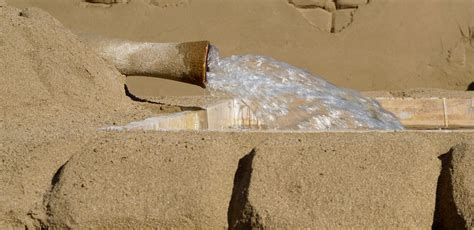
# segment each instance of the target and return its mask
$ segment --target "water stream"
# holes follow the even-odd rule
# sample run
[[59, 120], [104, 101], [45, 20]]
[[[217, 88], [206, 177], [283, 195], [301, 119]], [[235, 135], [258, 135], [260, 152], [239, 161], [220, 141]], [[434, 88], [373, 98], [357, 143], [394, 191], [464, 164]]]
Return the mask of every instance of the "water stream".
[[229, 93], [239, 100], [241, 104], [250, 108], [259, 121], [264, 122], [266, 129], [305, 130], [331, 130], [354, 129], [371, 129], [394, 130], [404, 129], [403, 127], [394, 115], [386, 111], [375, 101], [365, 97], [353, 90], [337, 87], [321, 78], [315, 76], [304, 70], [268, 57], [253, 55], [232, 56], [220, 59], [217, 47], [211, 46], [208, 58], [209, 70], [207, 74], [208, 80], [208, 88], [214, 91], [221, 91]]

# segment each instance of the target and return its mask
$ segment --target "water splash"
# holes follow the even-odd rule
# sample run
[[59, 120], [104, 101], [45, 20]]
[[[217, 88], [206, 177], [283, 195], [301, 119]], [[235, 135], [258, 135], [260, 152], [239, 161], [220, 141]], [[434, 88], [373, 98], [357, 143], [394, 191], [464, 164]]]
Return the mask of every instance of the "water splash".
[[233, 56], [221, 59], [216, 47], [211, 46], [208, 58], [209, 72], [207, 73], [208, 79], [208, 86], [211, 90], [222, 91], [232, 94], [244, 105], [250, 108], [256, 117], [265, 124], [267, 129], [308, 130], [373, 129], [398, 130], [404, 128], [395, 116], [385, 110], [375, 101], [365, 97], [353, 90], [339, 88], [328, 82], [311, 74], [306, 71], [268, 57], [253, 55]]

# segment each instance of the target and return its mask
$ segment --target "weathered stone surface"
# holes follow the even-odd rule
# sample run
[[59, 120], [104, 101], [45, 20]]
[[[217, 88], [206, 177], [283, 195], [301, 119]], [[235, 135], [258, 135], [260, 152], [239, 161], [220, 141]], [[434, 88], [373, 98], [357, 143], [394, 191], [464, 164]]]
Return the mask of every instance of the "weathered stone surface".
[[336, 9], [336, 5], [334, 1], [327, 1], [325, 7], [324, 5], [324, 9], [325, 9], [330, 12], [334, 12]]
[[304, 18], [312, 25], [323, 31], [331, 31], [332, 25], [332, 13], [320, 8], [317, 8], [313, 9], [301, 9], [299, 10]]
[[311, 8], [318, 7], [322, 8], [326, 5], [328, 1], [333, 1], [331, 0], [289, 0], [289, 3], [292, 4], [297, 7], [304, 8]]
[[442, 229], [474, 229], [474, 142], [462, 143], [457, 145], [448, 153], [442, 156], [443, 166], [442, 172], [439, 179], [438, 189], [437, 204], [435, 216], [435, 228]]
[[[271, 141], [257, 147], [252, 153], [241, 159], [235, 179], [233, 195], [229, 211], [229, 223], [231, 229], [246, 229], [250, 227], [274, 229], [300, 229], [304, 228], [321, 229], [362, 228], [416, 228], [427, 229], [431, 228], [435, 203], [436, 187], [440, 163], [436, 156], [436, 151], [429, 143], [418, 138], [409, 140], [404, 137], [395, 138], [388, 135], [378, 138], [374, 136], [362, 139], [358, 136], [342, 140], [337, 134], [329, 138], [318, 138], [318, 140], [299, 140], [293, 145], [279, 146]], [[298, 145], [298, 142], [311, 142], [305, 145]]]
[[331, 12], [336, 10], [336, 5], [334, 1], [335, 0], [289, 0], [288, 2], [298, 8], [323, 8]]
[[334, 32], [339, 32], [346, 28], [351, 24], [353, 19], [353, 15], [356, 9], [341, 9], [343, 10], [338, 10], [334, 12], [335, 16], [334, 17], [334, 22], [333, 26]]
[[338, 9], [339, 8], [355, 8], [368, 3], [368, 0], [337, 0]]

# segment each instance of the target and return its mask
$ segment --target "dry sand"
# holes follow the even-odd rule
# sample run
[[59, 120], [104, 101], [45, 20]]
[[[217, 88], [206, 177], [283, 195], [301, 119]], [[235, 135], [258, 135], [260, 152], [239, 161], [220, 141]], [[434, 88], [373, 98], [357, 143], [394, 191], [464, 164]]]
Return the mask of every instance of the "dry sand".
[[[62, 166], [57, 168], [55, 176], [51, 178], [50, 190], [44, 199], [45, 216], [34, 216], [47, 226], [61, 228], [107, 228], [222, 229], [238, 221], [249, 222], [253, 214], [262, 217], [257, 226], [291, 229], [298, 227], [328, 228], [338, 226], [428, 228], [432, 225], [435, 210], [436, 188], [441, 162], [437, 157], [448, 152], [450, 147], [461, 141], [474, 138], [473, 132], [459, 133], [307, 133], [185, 132], [100, 133], [71, 153], [72, 157]], [[253, 163], [244, 164], [246, 156], [253, 150], [257, 153]], [[234, 207], [241, 205], [252, 207], [251, 215], [241, 215], [244, 210]], [[250, 184], [240, 183], [242, 172], [250, 174]], [[247, 200], [236, 201], [233, 197], [245, 193], [248, 189], [249, 193]]]
[[[339, 86], [364, 90], [399, 90], [409, 88], [435, 88], [465, 90], [474, 80], [474, 50], [471, 45], [474, 23], [474, 2], [470, 0], [442, 1], [425, 0], [407, 1], [373, 0], [367, 5], [360, 6], [353, 14], [350, 25], [339, 33], [331, 33], [323, 30], [312, 22], [311, 9], [303, 9], [285, 0], [264, 0], [260, 1], [246, 0], [217, 1], [213, 0], [170, 0], [166, 1], [134, 0], [126, 4], [117, 4], [106, 8], [92, 4], [84, 4], [79, 0], [8, 0], [11, 4], [22, 7], [29, 6], [38, 6], [54, 15], [69, 28], [116, 37], [142, 41], [171, 42], [201, 40], [209, 40], [220, 48], [224, 56], [236, 54], [260, 54], [269, 56], [309, 70], [313, 73], [321, 76]], [[178, 94], [188, 89], [175, 87]], [[303, 2], [323, 2], [321, 1], [299, 1]]]
[[474, 175], [474, 142], [461, 143], [455, 146], [447, 153], [440, 157], [443, 165], [439, 180], [437, 194], [438, 192], [437, 205], [436, 209], [434, 227], [438, 229], [474, 229]]
[[414, 228], [427, 229], [431, 228], [436, 194], [436, 187], [440, 164], [435, 153], [438, 151], [422, 138], [403, 134], [391, 135], [373, 134], [353, 135], [349, 139], [346, 134], [334, 135], [324, 138], [317, 135], [308, 136], [315, 142], [282, 146], [277, 143], [265, 143], [256, 147], [253, 152], [240, 160], [238, 174], [229, 208], [230, 227], [240, 229], [249, 229], [249, 226], [266, 229], [296, 229], [300, 228], [311, 229], [323, 228], [328, 229], [371, 228], [384, 229], [389, 228], [410, 229]]
[[86, 133], [93, 132], [99, 127], [126, 122], [132, 119], [141, 119], [152, 114], [131, 101], [124, 93], [124, 77], [112, 66], [105, 62], [81, 43], [73, 34], [47, 13], [38, 9], [21, 10], [5, 6], [0, 8], [0, 68], [1, 72], [0, 85], [2, 89], [0, 93], [0, 109], [1, 113], [0, 124], [0, 156], [1, 160], [0, 173], [1, 182], [0, 191], [0, 219], [11, 218], [22, 223], [31, 223], [31, 216], [41, 213], [43, 196], [48, 189], [51, 178], [54, 173], [51, 169], [56, 168], [70, 157], [71, 151], [83, 145]]
[[[11, 4], [19, 6], [37, 5], [52, 13], [59, 21], [38, 9], [19, 10], [5, 5], [0, 1], [0, 200], [0, 229], [71, 228], [88, 228], [224, 228], [237, 222], [274, 227], [312, 226], [318, 228], [335, 226], [410, 227], [450, 226], [449, 213], [460, 211], [465, 224], [472, 223], [472, 195], [456, 195], [472, 193], [472, 183], [462, 178], [472, 178], [472, 148], [467, 144], [454, 148], [452, 167], [441, 158], [456, 144], [474, 139], [473, 131], [308, 133], [226, 132], [145, 132], [113, 133], [99, 132], [97, 128], [144, 118], [157, 113], [177, 111], [181, 108], [133, 101], [124, 94], [125, 77], [112, 66], [100, 58], [59, 22], [70, 28], [130, 39], [156, 41], [179, 41], [209, 39], [220, 47], [225, 55], [236, 53], [261, 53], [307, 68], [339, 85], [365, 90], [402, 90], [406, 88], [433, 87], [464, 90], [473, 80], [469, 25], [473, 25], [473, 1], [418, 1], [414, 3], [374, 0], [355, 11], [352, 23], [337, 34], [322, 30], [302, 15], [301, 9], [284, 1], [240, 1], [216, 2], [209, 0], [150, 1], [132, 0], [129, 4], [96, 5], [70, 0], [9, 0]], [[169, 85], [165, 95], [206, 94], [201, 90]], [[245, 161], [254, 148], [255, 158], [252, 164]], [[455, 194], [454, 205], [442, 203]], [[242, 202], [230, 201], [243, 192]], [[320, 173], [327, 175], [330, 181], [325, 182]], [[323, 212], [326, 218], [316, 218]], [[446, 181], [444, 175], [453, 176]], [[415, 219], [405, 220], [415, 214]]]

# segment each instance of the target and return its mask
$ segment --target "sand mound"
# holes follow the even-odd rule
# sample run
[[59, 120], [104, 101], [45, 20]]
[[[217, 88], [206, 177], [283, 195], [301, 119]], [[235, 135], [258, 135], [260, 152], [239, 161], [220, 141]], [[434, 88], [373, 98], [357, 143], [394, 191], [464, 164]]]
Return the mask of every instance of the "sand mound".
[[0, 195], [0, 219], [9, 219], [14, 222], [27, 223], [41, 214], [43, 195], [50, 185], [52, 176], [59, 166], [67, 160], [74, 149], [82, 145], [85, 137], [82, 133], [118, 122], [144, 117], [144, 113], [137, 109], [124, 93], [124, 77], [110, 65], [91, 51], [50, 15], [38, 9], [27, 9], [22, 11], [4, 5], [0, 10], [0, 68], [1, 72], [0, 83], [0, 145]]
[[1, 11], [0, 26], [0, 64], [2, 71], [0, 86], [4, 89], [0, 92], [2, 111], [4, 111], [4, 125], [7, 130], [19, 129], [17, 124], [34, 124], [42, 128], [47, 124], [47, 129], [76, 129], [80, 126], [94, 126], [114, 123], [117, 112], [126, 116], [131, 105], [130, 100], [124, 95], [124, 77], [110, 65], [89, 50], [55, 19], [41, 10], [32, 8], [21, 11], [4, 6]]

